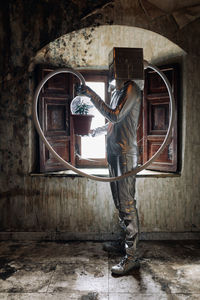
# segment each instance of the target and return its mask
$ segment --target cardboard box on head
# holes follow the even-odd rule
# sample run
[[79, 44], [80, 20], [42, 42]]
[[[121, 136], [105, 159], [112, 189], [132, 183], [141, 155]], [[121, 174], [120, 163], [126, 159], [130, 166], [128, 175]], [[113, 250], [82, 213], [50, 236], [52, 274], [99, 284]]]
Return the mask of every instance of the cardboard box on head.
[[114, 47], [109, 54], [109, 80], [110, 82], [115, 79], [127, 81], [128, 80], [133, 80], [137, 83], [139, 83], [140, 87], [143, 88], [144, 82], [144, 74], [143, 53], [143, 49], [141, 48], [132, 48], [118, 47]]

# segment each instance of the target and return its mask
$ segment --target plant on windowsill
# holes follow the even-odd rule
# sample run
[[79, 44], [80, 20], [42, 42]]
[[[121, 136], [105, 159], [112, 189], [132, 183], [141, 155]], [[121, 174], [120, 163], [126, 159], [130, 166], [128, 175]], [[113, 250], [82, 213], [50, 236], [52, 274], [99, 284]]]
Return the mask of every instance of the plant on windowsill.
[[80, 136], [88, 135], [90, 130], [91, 123], [93, 115], [89, 114], [90, 111], [93, 106], [93, 105], [86, 103], [89, 101], [87, 97], [78, 96], [76, 97], [75, 97], [71, 104], [71, 109], [73, 121], [74, 129], [74, 133], [77, 135], [82, 135]]

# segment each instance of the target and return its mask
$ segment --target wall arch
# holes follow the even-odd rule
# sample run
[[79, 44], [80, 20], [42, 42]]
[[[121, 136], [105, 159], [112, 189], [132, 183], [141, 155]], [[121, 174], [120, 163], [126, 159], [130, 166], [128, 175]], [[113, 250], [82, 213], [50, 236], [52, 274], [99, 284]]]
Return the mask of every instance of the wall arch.
[[184, 56], [185, 52], [181, 48], [166, 38], [154, 32], [144, 29], [136, 27], [117, 25], [104, 25], [97, 27], [89, 27], [72, 32], [62, 36], [47, 45], [36, 53], [34, 60], [35, 64], [42, 63], [46, 63], [57, 66], [62, 66], [71, 67], [76, 69], [83, 68], [91, 68], [106, 69], [108, 66], [108, 54], [113, 47], [138, 47], [144, 49], [144, 58], [153, 63], [158, 63], [164, 60], [172, 60], [176, 57]]
[[[104, 69], [108, 67], [107, 59], [109, 51], [115, 46], [132, 47], [142, 47], [144, 50], [144, 58], [152, 63], [157, 64], [179, 61], [185, 56], [186, 52], [168, 39], [157, 33], [144, 29], [136, 27], [117, 25], [104, 25], [97, 27], [89, 27], [72, 32], [62, 36], [39, 50], [33, 60], [34, 64], [49, 64], [58, 67], [62, 66], [71, 67], [77, 69], [86, 68], [90, 69], [95, 68]], [[141, 227], [143, 231], [162, 231], [166, 230], [173, 231], [175, 227], [181, 231], [185, 224], [175, 224], [176, 217], [173, 222], [168, 222], [167, 216], [169, 211], [168, 207], [169, 203], [173, 202], [172, 191], [175, 195], [174, 196], [181, 204], [180, 195], [185, 181], [181, 178], [171, 178], [167, 179], [159, 178], [139, 178], [137, 182], [137, 195], [139, 212], [141, 217]], [[109, 216], [105, 216], [106, 229], [102, 227], [102, 222], [97, 221], [95, 230], [106, 231], [112, 229], [113, 232], [118, 232], [116, 226], [117, 222], [112, 221], [117, 219], [116, 213], [113, 208], [110, 198], [111, 198], [109, 186], [104, 184], [105, 197], [103, 199], [103, 204], [98, 198], [100, 193], [98, 189], [101, 187], [99, 183], [90, 183], [96, 189], [97, 193], [93, 197], [100, 207], [92, 205], [95, 216], [95, 221], [97, 218], [96, 211], [98, 207], [98, 217], [104, 209], [104, 205], [108, 205]], [[70, 220], [70, 212], [72, 209], [71, 201], [66, 197], [65, 205], [67, 214]], [[88, 191], [89, 184], [85, 178], [80, 178], [79, 183]], [[85, 214], [88, 210], [91, 205], [90, 198], [85, 202]], [[149, 217], [149, 205], [153, 207], [152, 211], [156, 211], [157, 215], [156, 220], [153, 213]], [[164, 207], [165, 212], [164, 217], [160, 218], [160, 213], [159, 208]], [[67, 185], [66, 190], [70, 196], [71, 191], [71, 185]], [[78, 231], [79, 229], [69, 226], [68, 230]], [[183, 127], [182, 135], [185, 136], [185, 130]], [[165, 191], [162, 196], [160, 191], [161, 190]], [[86, 231], [91, 230], [86, 226]], [[71, 183], [71, 178], [67, 180]], [[65, 214], [64, 218], [67, 218]]]

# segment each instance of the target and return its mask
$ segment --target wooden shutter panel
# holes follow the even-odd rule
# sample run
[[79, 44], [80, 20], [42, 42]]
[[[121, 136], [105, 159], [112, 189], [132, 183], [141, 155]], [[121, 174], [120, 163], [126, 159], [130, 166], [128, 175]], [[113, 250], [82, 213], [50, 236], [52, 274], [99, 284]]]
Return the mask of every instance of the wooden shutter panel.
[[138, 154], [138, 165], [142, 165], [143, 163], [143, 106], [141, 106], [141, 107], [138, 123], [137, 134], [137, 138]]
[[[71, 98], [70, 93], [70, 75], [62, 73], [54, 76], [47, 81], [42, 90], [40, 95], [39, 104], [39, 117], [41, 126], [48, 141], [56, 152], [65, 160], [70, 163], [74, 164], [74, 152], [72, 148], [74, 139], [73, 135], [73, 131], [71, 127], [70, 112], [70, 102]], [[54, 158], [45, 146], [43, 142], [40, 140], [40, 172], [65, 170], [66, 168], [58, 161]], [[40, 72], [40, 79], [42, 78], [47, 74], [53, 70], [49, 68], [43, 68]]]
[[[144, 113], [143, 134], [143, 161], [145, 162], [149, 160], [155, 152], [157, 152], [163, 141], [167, 132], [169, 121], [169, 117], [170, 113], [169, 108], [169, 98], [166, 87], [161, 77], [154, 71], [146, 70], [145, 75], [144, 102], [144, 108], [143, 115]], [[173, 172], [177, 171], [177, 83], [178, 75], [177, 77], [178, 68], [177, 64], [172, 66], [167, 66], [159, 67], [164, 73], [167, 77], [172, 87], [173, 94], [175, 99], [175, 120], [170, 144], [166, 147], [157, 160], [148, 167], [148, 169], [155, 170]]]

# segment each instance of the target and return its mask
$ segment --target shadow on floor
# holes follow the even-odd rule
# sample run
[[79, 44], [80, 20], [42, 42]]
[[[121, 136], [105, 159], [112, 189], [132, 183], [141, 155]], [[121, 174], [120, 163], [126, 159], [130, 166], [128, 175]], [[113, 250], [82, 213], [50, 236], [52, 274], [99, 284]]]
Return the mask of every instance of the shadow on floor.
[[56, 299], [103, 300], [117, 300], [146, 299], [150, 300], [165, 299], [200, 299], [200, 241], [144, 241], [140, 242], [139, 251], [141, 265], [139, 269], [130, 271], [126, 276], [113, 276], [110, 271], [112, 265], [120, 262], [121, 256], [103, 251], [101, 242], [20, 242], [4, 241], [0, 243], [0, 299], [18, 299], [22, 300], [31, 299]]

